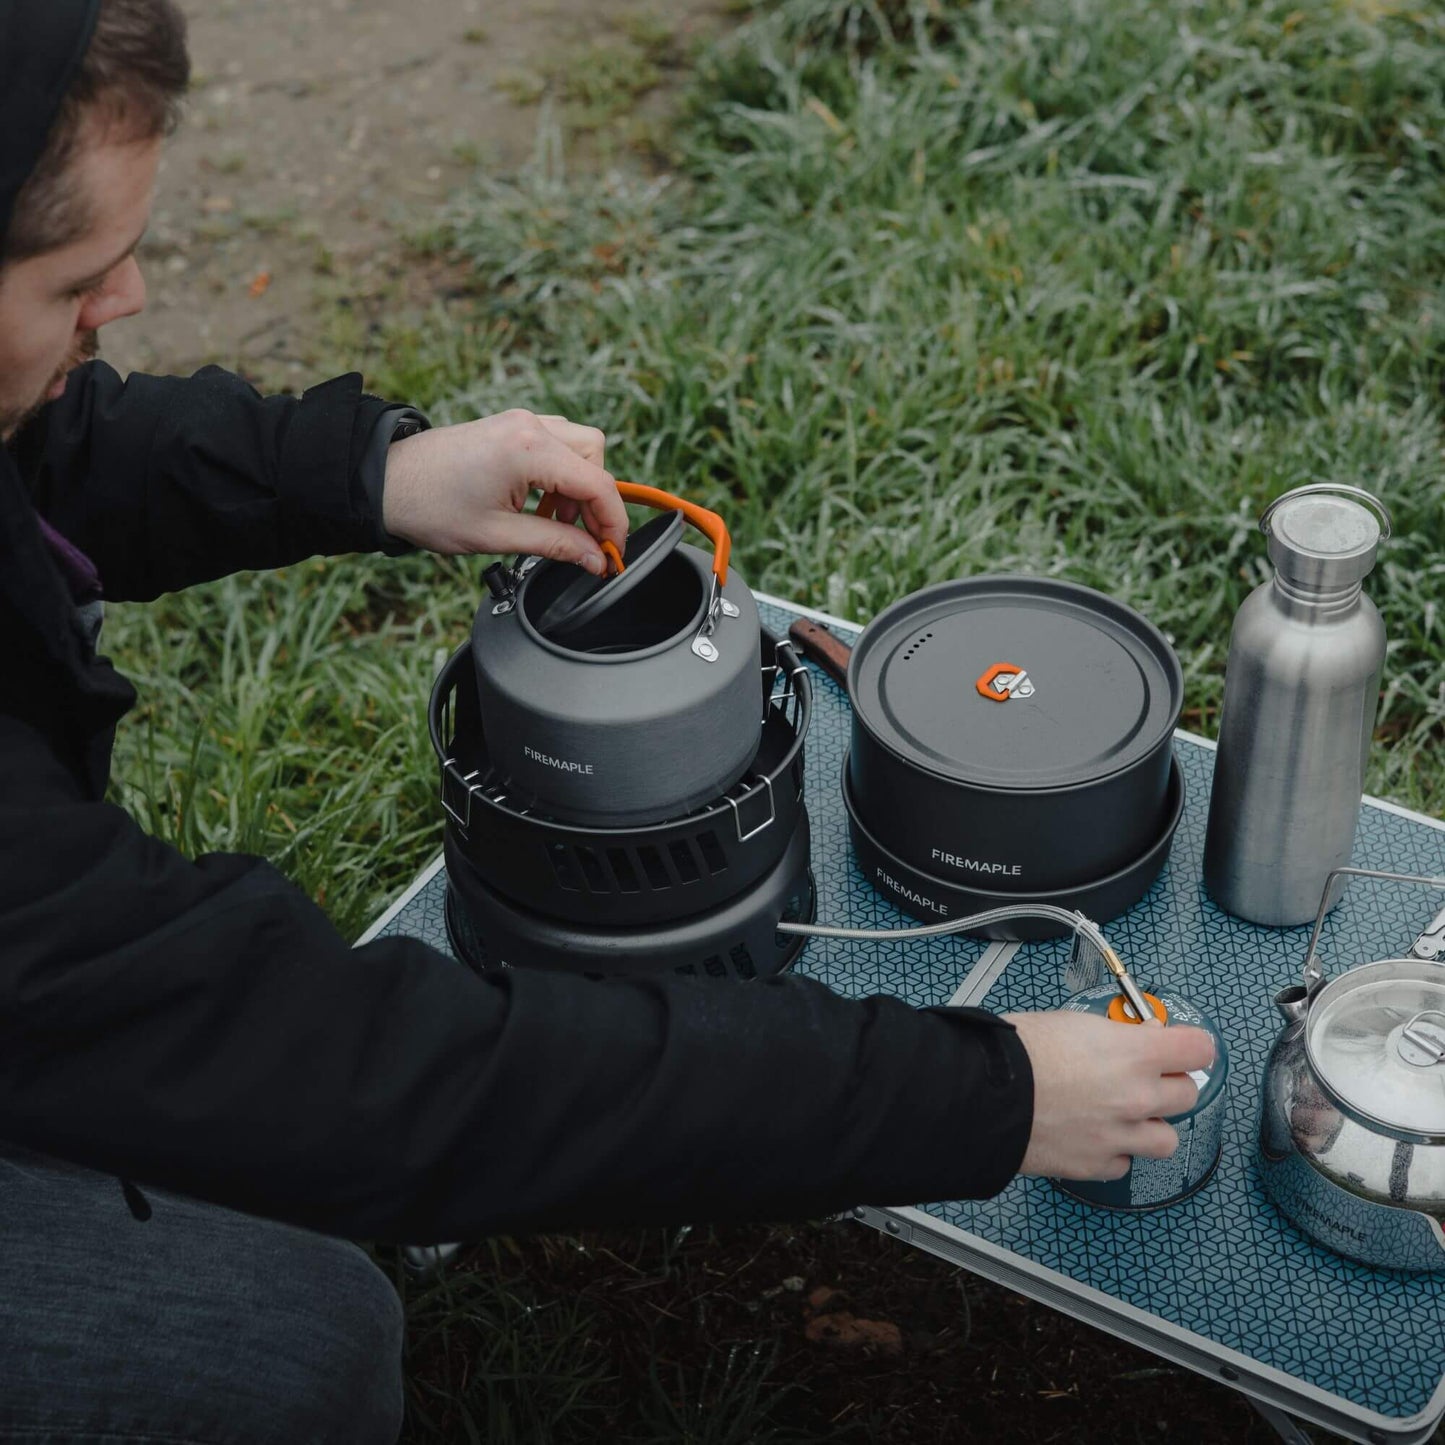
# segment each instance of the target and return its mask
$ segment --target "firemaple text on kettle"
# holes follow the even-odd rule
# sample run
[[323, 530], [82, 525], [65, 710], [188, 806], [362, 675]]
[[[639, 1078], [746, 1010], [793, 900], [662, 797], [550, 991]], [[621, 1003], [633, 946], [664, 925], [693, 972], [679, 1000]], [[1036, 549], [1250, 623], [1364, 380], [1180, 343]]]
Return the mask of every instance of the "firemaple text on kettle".
[[1022, 873], [1021, 865], [982, 861], [934, 848], [930, 850], [932, 858], [947, 865], [967, 871], [1000, 876], [1019, 877]]
[[912, 890], [891, 877], [880, 868], [875, 870], [877, 878], [885, 885], [920, 908], [937, 913], [946, 917], [950, 915], [947, 907]]
[[1322, 1224], [1326, 1229], [1335, 1231], [1353, 1240], [1357, 1245], [1366, 1243], [1368, 1236], [1366, 1231], [1351, 1226], [1341, 1221], [1306, 1198], [1295, 1198], [1294, 1204]]
[[584, 775], [594, 775], [594, 765], [559, 759], [540, 753], [527, 744], [523, 748], [525, 756], [546, 766], [563, 771]]

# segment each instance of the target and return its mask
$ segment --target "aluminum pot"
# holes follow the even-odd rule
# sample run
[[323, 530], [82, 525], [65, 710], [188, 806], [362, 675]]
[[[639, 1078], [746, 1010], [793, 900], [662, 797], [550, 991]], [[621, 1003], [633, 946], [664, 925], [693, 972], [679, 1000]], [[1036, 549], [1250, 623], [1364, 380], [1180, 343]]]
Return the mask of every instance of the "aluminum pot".
[[[511, 569], [489, 568], [490, 596], [476, 613], [471, 642], [477, 697], [495, 779], [521, 804], [565, 822], [595, 826], [640, 825], [678, 816], [722, 795], [742, 778], [759, 746], [762, 718], [759, 702], [760, 625], [754, 598], [739, 575], [729, 568], [730, 536], [718, 515], [657, 489], [621, 483], [623, 499], [662, 509], [664, 514], [633, 534], [615, 575], [601, 580], [570, 564], [524, 557]], [[683, 517], [712, 541], [711, 554], [681, 542]]]
[[1363, 963], [1326, 982], [1316, 952], [1321, 926], [1337, 880], [1350, 875], [1445, 889], [1445, 880], [1340, 868], [1327, 880], [1306, 961], [1303, 984], [1283, 990], [1274, 1000], [1286, 1023], [1265, 1065], [1256, 1155], [1265, 1193], [1301, 1230], [1334, 1251], [1376, 1267], [1440, 1271], [1445, 1265], [1445, 962], [1445, 912], [1416, 940], [1410, 956]]
[[1173, 734], [1183, 703], [1183, 670], [1165, 637], [1136, 611], [1092, 589], [1048, 577], [1000, 576], [954, 580], [923, 589], [891, 605], [869, 623], [853, 648], [846, 679], [854, 717], [846, 780], [852, 804], [874, 838], [901, 861], [942, 881], [1005, 893], [1043, 894], [1088, 885], [1123, 871], [1154, 848], [1168, 825]]

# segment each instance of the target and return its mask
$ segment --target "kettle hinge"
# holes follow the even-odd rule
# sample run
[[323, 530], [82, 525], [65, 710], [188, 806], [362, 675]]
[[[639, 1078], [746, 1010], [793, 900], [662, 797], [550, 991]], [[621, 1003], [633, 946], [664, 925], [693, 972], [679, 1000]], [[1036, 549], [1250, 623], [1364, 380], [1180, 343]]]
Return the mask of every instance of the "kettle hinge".
[[712, 638], [721, 617], [733, 619], [741, 617], [741, 609], [721, 594], [718, 578], [715, 572], [712, 578], [711, 591], [703, 623], [691, 644], [691, 651], [705, 662], [712, 663], [718, 660], [720, 653]]
[[1416, 957], [1429, 960], [1433, 960], [1445, 955], [1445, 908], [1416, 940], [1411, 949], [1411, 954]]

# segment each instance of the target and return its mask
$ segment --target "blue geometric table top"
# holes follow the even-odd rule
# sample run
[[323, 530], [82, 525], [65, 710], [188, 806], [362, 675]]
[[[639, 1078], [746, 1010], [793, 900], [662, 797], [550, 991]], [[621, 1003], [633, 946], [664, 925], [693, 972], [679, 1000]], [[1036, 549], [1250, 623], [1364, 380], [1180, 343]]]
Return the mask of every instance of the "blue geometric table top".
[[[1313, 1243], [1274, 1208], [1262, 1193], [1253, 1164], [1257, 1100], [1266, 1056], [1280, 1028], [1272, 996], [1300, 977], [1310, 929], [1265, 930], [1225, 917], [1206, 897], [1200, 883], [1213, 750], [1181, 738], [1175, 747], [1186, 775], [1188, 799], [1169, 865], [1149, 896], [1105, 930], [1143, 986], [1173, 987], [1214, 1018], [1230, 1051], [1229, 1104], [1220, 1163], [1211, 1182], [1193, 1198], [1149, 1215], [1101, 1211], [1071, 1200], [1039, 1179], [1019, 1179], [993, 1200], [922, 1206], [940, 1220], [1001, 1247], [1380, 1417], [1403, 1422], [1445, 1408], [1445, 1276], [1376, 1270], [1351, 1262]], [[1326, 923], [1319, 950], [1327, 972], [1404, 952], [1438, 911], [1440, 902], [1419, 889], [1357, 883]], [[1354, 858], [1356, 865], [1437, 876], [1445, 872], [1445, 832], [1371, 806], [1363, 812]], [[977, 1002], [997, 1012], [1057, 1007], [1067, 947], [1061, 942], [1023, 946]]]
[[[1068, 1289], [1099, 1292], [1093, 1311], [1118, 1309], [1121, 1332], [1148, 1345], [1150, 1329], [1188, 1339], [1186, 1352], [1251, 1362], [1306, 1405], [1313, 1399], [1370, 1432], [1418, 1434], [1445, 1410], [1445, 1277], [1369, 1269], [1316, 1246], [1272, 1207], [1254, 1175], [1252, 1137], [1264, 1059], [1279, 1029], [1272, 996], [1300, 977], [1309, 929], [1263, 930], [1221, 914], [1204, 895], [1200, 878], [1214, 750], [1182, 734], [1175, 744], [1187, 787], [1186, 807], [1169, 863], [1148, 896], [1105, 930], [1142, 985], [1175, 989], [1214, 1018], [1230, 1049], [1229, 1108], [1220, 1163], [1211, 1182], [1190, 1199], [1151, 1214], [1115, 1213], [1074, 1201], [1039, 1179], [1019, 1179], [993, 1200], [920, 1206], [939, 1229], [967, 1246], [1006, 1252], [1015, 1266]], [[1008, 945], [945, 938], [901, 943], [812, 940], [795, 967], [852, 997], [885, 991], [920, 1006], [967, 1000], [999, 1012], [1060, 1007], [1066, 942]], [[838, 784], [849, 739], [847, 695], [814, 667], [815, 705], [805, 760], [819, 922], [857, 927], [897, 928], [912, 923], [874, 892], [853, 862]], [[1327, 973], [1404, 952], [1440, 908], [1440, 898], [1406, 886], [1357, 882], [1326, 923], [1319, 950]], [[1365, 806], [1353, 857], [1356, 865], [1412, 873], [1445, 875], [1445, 827], [1382, 806]], [[372, 932], [413, 934], [447, 950], [442, 911], [445, 877], [438, 871], [385, 916]], [[763, 624], [782, 634], [796, 613], [763, 601]]]

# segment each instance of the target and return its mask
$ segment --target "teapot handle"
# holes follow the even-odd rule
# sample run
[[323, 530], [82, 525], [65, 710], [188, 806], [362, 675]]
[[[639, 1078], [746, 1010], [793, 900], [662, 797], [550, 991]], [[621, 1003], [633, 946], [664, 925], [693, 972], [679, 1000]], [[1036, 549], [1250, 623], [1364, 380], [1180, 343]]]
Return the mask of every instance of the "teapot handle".
[[[714, 554], [712, 570], [719, 589], [726, 584], [731, 550], [731, 538], [726, 524], [718, 514], [668, 492], [641, 484], [619, 481], [617, 485], [618, 492], [624, 501], [655, 508], [679, 512], [713, 543]], [[548, 519], [553, 515], [559, 500], [558, 494], [549, 492], [539, 499], [535, 515]], [[604, 548], [617, 571], [623, 570], [622, 560], [610, 543], [603, 543]]]
[[[1336, 880], [1348, 877], [1360, 877], [1445, 890], [1445, 878], [1404, 874], [1351, 867], [1342, 867], [1332, 870], [1327, 879], [1315, 919], [1304, 968], [1304, 984], [1307, 996], [1312, 995], [1326, 981], [1317, 954], [1317, 948], [1324, 920], [1333, 902]], [[1432, 960], [1445, 950], [1445, 910], [1442, 911], [1412, 945], [1413, 956]]]

